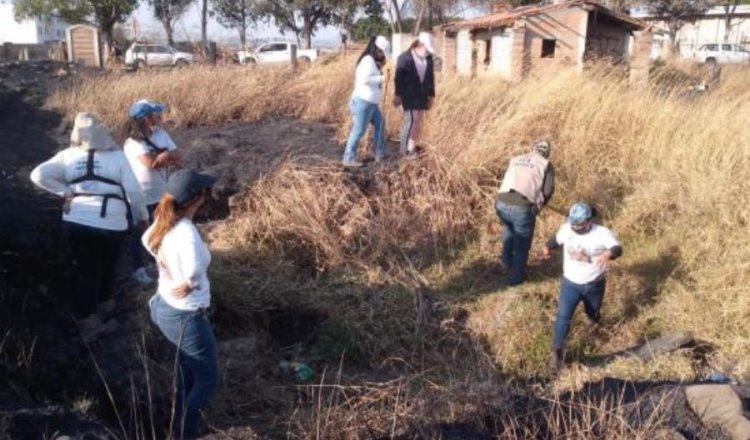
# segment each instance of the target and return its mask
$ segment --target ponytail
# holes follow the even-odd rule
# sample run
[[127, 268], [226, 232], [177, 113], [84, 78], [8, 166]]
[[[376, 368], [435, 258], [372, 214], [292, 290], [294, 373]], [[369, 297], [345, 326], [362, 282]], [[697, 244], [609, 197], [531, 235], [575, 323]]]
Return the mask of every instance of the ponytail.
[[184, 209], [179, 208], [173, 196], [165, 193], [154, 213], [155, 219], [153, 230], [148, 241], [148, 246], [153, 254], [157, 254], [161, 246], [163, 240], [166, 235], [184, 216]]

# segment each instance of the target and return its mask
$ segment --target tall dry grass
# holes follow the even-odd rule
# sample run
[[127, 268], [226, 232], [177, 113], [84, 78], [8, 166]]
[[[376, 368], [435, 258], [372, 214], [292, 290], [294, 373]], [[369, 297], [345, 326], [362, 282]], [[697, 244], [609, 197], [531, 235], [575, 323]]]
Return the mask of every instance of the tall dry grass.
[[[750, 72], [741, 69], [724, 72], [720, 85], [704, 96], [691, 96], [681, 82], [635, 89], [605, 69], [595, 69], [583, 75], [571, 71], [539, 76], [513, 85], [490, 79], [441, 78], [436, 106], [427, 118], [426, 143], [429, 153], [424, 160], [352, 175], [332, 166], [304, 166], [290, 161], [249, 189], [242, 208], [212, 233], [213, 245], [225, 270], [256, 278], [278, 274], [288, 285], [264, 290], [287, 301], [314, 304], [346, 324], [359, 339], [370, 366], [384, 367], [397, 358], [416, 369], [434, 359], [449, 376], [475, 367], [474, 349], [487, 352], [494, 366], [521, 378], [544, 375], [554, 314], [559, 266], [535, 269], [530, 282], [519, 288], [499, 291], [491, 278], [501, 276], [498, 268], [483, 272], [475, 269], [492, 263], [499, 251], [499, 227], [491, 202], [509, 157], [527, 150], [529, 143], [540, 138], [551, 139], [558, 180], [553, 206], [538, 219], [537, 244], [564, 220], [559, 213], [576, 200], [588, 200], [603, 208], [604, 222], [619, 234], [626, 253], [610, 273], [604, 309], [605, 336], [585, 332], [582, 318], [575, 322], [568, 346], [576, 359], [617, 350], [664, 333], [686, 331], [715, 345], [725, 372], [740, 377], [750, 373], [746, 354], [750, 348], [750, 247], [748, 241], [750, 140]], [[100, 78], [55, 95], [49, 104], [70, 114], [83, 110], [98, 112], [113, 128], [124, 126], [126, 106], [143, 96], [170, 104], [170, 121], [178, 127], [215, 124], [237, 119], [252, 121], [279, 114], [335, 123], [341, 140], [347, 134], [347, 102], [352, 81], [353, 59], [331, 60], [298, 72], [287, 69], [201, 68]], [[580, 366], [562, 376], [565, 387], [610, 374], [637, 380], [664, 379], [689, 380], [703, 373], [680, 355], [659, 360], [659, 368], [624, 359], [599, 368]], [[250, 296], [229, 288], [220, 299], [241, 309]], [[395, 137], [401, 115], [385, 105], [389, 134]], [[342, 307], [342, 300], [357, 292], [369, 292], [353, 307]], [[422, 290], [432, 292], [426, 314], [417, 300]], [[421, 322], [444, 318], [453, 333], [440, 323], [431, 323], [428, 331], [420, 330]], [[477, 343], [468, 349], [458, 333]], [[464, 323], [459, 310], [469, 313]]]

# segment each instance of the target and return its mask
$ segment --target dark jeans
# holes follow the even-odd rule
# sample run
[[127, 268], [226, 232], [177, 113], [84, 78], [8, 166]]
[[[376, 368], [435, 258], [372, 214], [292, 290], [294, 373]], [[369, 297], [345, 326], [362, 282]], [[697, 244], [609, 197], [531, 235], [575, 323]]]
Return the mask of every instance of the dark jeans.
[[506, 204], [498, 201], [495, 206], [497, 215], [505, 226], [502, 237], [502, 262], [509, 272], [508, 281], [509, 286], [521, 284], [526, 276], [526, 265], [534, 234], [536, 216], [530, 207]]
[[592, 321], [598, 323], [600, 319], [600, 311], [607, 281], [603, 278], [593, 282], [581, 285], [571, 282], [563, 277], [561, 284], [559, 301], [553, 340], [553, 349], [563, 349], [568, 334], [572, 317], [579, 303], [583, 301], [586, 314]]
[[127, 236], [126, 231], [113, 231], [91, 227], [64, 221], [62, 227], [66, 244], [70, 252], [72, 268], [70, 290], [75, 297], [73, 307], [75, 316], [80, 319], [97, 312], [97, 305], [109, 299], [114, 289], [115, 273], [117, 263], [121, 253], [123, 243]]
[[[146, 252], [141, 242], [141, 239], [144, 231], [142, 231], [137, 228], [133, 228], [130, 234], [129, 245], [129, 251], [132, 269], [135, 270], [144, 266], [144, 257]], [[153, 215], [158, 204], [147, 205], [149, 217], [149, 223], [153, 223]]]
[[216, 343], [212, 328], [205, 309], [194, 311], [185, 311], [176, 309], [168, 305], [157, 293], [149, 302], [151, 319], [161, 332], [177, 349], [178, 362], [176, 397], [175, 428], [174, 432], [177, 438], [193, 438], [197, 436], [200, 423], [200, 411], [207, 406], [217, 390], [219, 381]]

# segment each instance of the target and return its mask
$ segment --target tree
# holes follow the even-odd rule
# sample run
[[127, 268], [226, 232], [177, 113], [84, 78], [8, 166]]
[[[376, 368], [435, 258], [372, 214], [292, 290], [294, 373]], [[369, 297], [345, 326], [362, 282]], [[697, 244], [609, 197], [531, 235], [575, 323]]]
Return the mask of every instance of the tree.
[[[265, 0], [259, 7], [259, 13], [274, 20], [281, 33], [289, 31], [294, 32], [299, 45], [301, 36], [305, 47], [310, 49], [312, 37], [319, 26], [331, 24], [334, 20], [334, 9], [337, 5], [336, 0]], [[297, 17], [301, 18], [301, 25], [297, 22]]]
[[115, 24], [123, 21], [134, 11], [138, 4], [138, 0], [16, 0], [15, 7], [16, 18], [20, 20], [25, 18], [59, 16], [69, 23], [74, 23], [89, 20], [96, 24], [101, 30], [106, 43], [111, 46], [113, 39], [113, 32]]
[[248, 27], [258, 20], [258, 12], [255, 3], [251, 0], [213, 0], [213, 9], [219, 22], [224, 26], [237, 30], [243, 50], [246, 48], [246, 36]]
[[385, 0], [385, 9], [389, 18], [389, 22], [391, 26], [392, 33], [400, 33], [403, 31], [402, 8], [406, 2], [403, 2], [400, 6], [398, 0]]
[[725, 13], [724, 16], [725, 27], [724, 38], [724, 42], [728, 42], [730, 35], [732, 27], [732, 22], [737, 7], [741, 0], [724, 0], [718, 4], [723, 7]]
[[667, 31], [670, 38], [670, 52], [674, 54], [677, 34], [686, 23], [695, 21], [696, 17], [703, 14], [711, 5], [710, 0], [649, 0], [647, 6], [650, 11], [663, 20], [667, 27]]
[[153, 9], [154, 16], [163, 26], [167, 35], [167, 40], [170, 45], [174, 45], [173, 32], [173, 26], [176, 20], [184, 14], [191, 0], [148, 0]]
[[203, 48], [204, 50], [208, 50], [207, 26], [208, 14], [208, 0], [201, 0], [201, 37]]
[[366, 41], [373, 35], [383, 35], [389, 37], [392, 35], [392, 29], [388, 22], [381, 18], [366, 17], [356, 21], [353, 26], [352, 31], [352, 38], [356, 41]]

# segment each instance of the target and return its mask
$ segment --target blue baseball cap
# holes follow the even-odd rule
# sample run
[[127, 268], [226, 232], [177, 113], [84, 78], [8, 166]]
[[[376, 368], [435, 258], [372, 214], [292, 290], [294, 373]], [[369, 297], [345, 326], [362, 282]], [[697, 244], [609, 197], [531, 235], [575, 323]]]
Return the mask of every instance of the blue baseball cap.
[[163, 113], [167, 109], [166, 105], [159, 103], [153, 102], [146, 100], [140, 100], [132, 105], [129, 110], [129, 118], [136, 120], [141, 120], [151, 115], [156, 114]]
[[212, 188], [217, 179], [209, 175], [199, 173], [193, 170], [186, 169], [182, 169], [171, 175], [167, 183], [167, 193], [173, 197], [177, 204], [183, 204], [193, 199], [206, 189]]
[[592, 208], [587, 203], [578, 202], [573, 205], [570, 209], [568, 217], [568, 221], [573, 225], [579, 225], [584, 223], [592, 218], [593, 216]]

